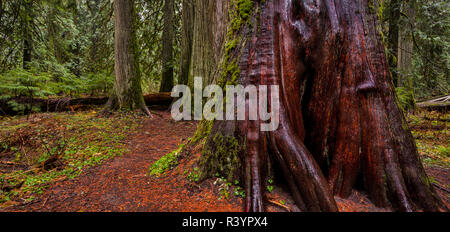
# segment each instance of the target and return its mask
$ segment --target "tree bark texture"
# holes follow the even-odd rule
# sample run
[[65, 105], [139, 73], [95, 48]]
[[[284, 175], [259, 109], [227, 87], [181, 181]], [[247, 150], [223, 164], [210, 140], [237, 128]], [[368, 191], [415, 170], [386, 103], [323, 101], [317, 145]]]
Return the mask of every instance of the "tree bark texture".
[[389, 6], [389, 14], [388, 19], [389, 25], [388, 40], [389, 62], [391, 70], [392, 79], [396, 88], [398, 85], [398, 77], [397, 68], [398, 62], [399, 46], [399, 24], [401, 9], [401, 0], [391, 0]]
[[[110, 97], [101, 97], [79, 98], [70, 98], [48, 99], [37, 98], [31, 99], [30, 98], [18, 97], [19, 98], [5, 99], [0, 100], [0, 116], [12, 115], [16, 115], [20, 113], [13, 110], [13, 108], [7, 103], [10, 101], [14, 101], [19, 104], [27, 105], [31, 105], [37, 108], [42, 112], [52, 112], [75, 111], [87, 109], [91, 109], [92, 107], [97, 106], [105, 105], [108, 101]], [[170, 91], [165, 93], [159, 93], [144, 95], [144, 101], [147, 106], [154, 106], [155, 108], [159, 108], [166, 109], [172, 104], [174, 100], [171, 96]], [[31, 112], [23, 112], [26, 113], [33, 113]]]
[[228, 12], [227, 12], [229, 1], [201, 0], [191, 0], [194, 4], [194, 15], [185, 16], [194, 19], [193, 25], [183, 24], [186, 27], [182, 30], [188, 30], [191, 26], [193, 31], [192, 38], [192, 50], [187, 81], [189, 87], [193, 88], [195, 77], [203, 77], [203, 84], [208, 84], [213, 82], [218, 74], [217, 66], [222, 58], [223, 45], [227, 28], [226, 28], [228, 20]]
[[189, 81], [189, 73], [192, 55], [193, 36], [194, 30], [195, 9], [193, 0], [183, 0], [182, 5], [182, 14], [181, 45], [180, 70], [179, 79], [178, 83], [183, 85], [187, 85]]
[[404, 4], [403, 10], [402, 10], [407, 17], [403, 19], [402, 27], [399, 33], [398, 52], [398, 64], [397, 68], [400, 74], [399, 81], [399, 85], [407, 88], [408, 90], [413, 91], [412, 80], [412, 62], [414, 51], [414, 46], [412, 36], [412, 29], [411, 25], [415, 24], [414, 23], [415, 15], [415, 8], [416, 2], [412, 0]]
[[[402, 112], [398, 106], [382, 40], [376, 28], [376, 15], [368, 0], [284, 0], [260, 1], [240, 0], [230, 2], [230, 23], [224, 52], [215, 51], [225, 59], [222, 71], [224, 79], [217, 82], [247, 85], [280, 85], [280, 127], [274, 132], [260, 132], [260, 121], [217, 121], [213, 123], [203, 122], [198, 131], [207, 135], [206, 143], [199, 163], [203, 178], [218, 173], [233, 180], [238, 179], [245, 183], [246, 195], [245, 211], [264, 211], [263, 194], [271, 167], [278, 166], [289, 186], [293, 197], [302, 211], [338, 211], [333, 195], [349, 197], [352, 190], [358, 185], [366, 191], [373, 203], [380, 207], [391, 208], [400, 211], [434, 211], [447, 210], [445, 206], [435, 193], [420, 161], [415, 143]], [[249, 7], [251, 5], [251, 18], [247, 19]], [[236, 64], [239, 70], [228, 72]], [[196, 8], [198, 13], [209, 8]], [[251, 104], [247, 98], [246, 105]]]

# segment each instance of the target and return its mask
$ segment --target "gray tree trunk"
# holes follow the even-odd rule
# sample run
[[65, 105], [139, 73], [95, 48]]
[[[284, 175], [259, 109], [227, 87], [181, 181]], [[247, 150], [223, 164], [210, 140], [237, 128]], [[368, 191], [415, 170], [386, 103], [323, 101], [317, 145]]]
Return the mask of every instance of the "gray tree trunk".
[[161, 81], [160, 92], [169, 92], [172, 90], [174, 83], [174, 61], [173, 52], [174, 30], [174, 0], [165, 0], [163, 18], [163, 23], [162, 46], [162, 76]]
[[115, 27], [115, 81], [114, 90], [105, 108], [104, 112], [112, 110], [127, 110], [142, 109], [146, 114], [151, 115], [145, 104], [142, 92], [141, 83], [141, 78], [137, 55], [136, 32], [136, 17], [134, 0], [115, 0], [114, 3]]
[[402, 24], [399, 34], [398, 51], [398, 62], [397, 67], [399, 71], [400, 75], [399, 80], [399, 85], [408, 88], [412, 90], [412, 81], [411, 77], [412, 73], [412, 59], [414, 50], [414, 46], [411, 33], [412, 28], [410, 24], [413, 23], [415, 16], [415, 1], [409, 1], [408, 3], [404, 4], [403, 11], [407, 16]]
[[[276, 131], [265, 132], [260, 130], [261, 121], [247, 120], [202, 122], [190, 143], [204, 142], [202, 155], [198, 162], [200, 180], [219, 174], [231, 182], [238, 181], [245, 186], [245, 211], [264, 211], [264, 190], [269, 184], [269, 172], [282, 173], [296, 203], [301, 211], [338, 211], [333, 195], [349, 197], [356, 186], [361, 185], [375, 205], [400, 211], [446, 211], [447, 209], [430, 184], [419, 158], [414, 139], [405, 122], [404, 116], [398, 107], [383, 43], [376, 27], [376, 14], [372, 0], [346, 0], [324, 1], [317, 0], [223, 1], [196, 0], [196, 10], [193, 49], [192, 76], [204, 76], [204, 84], [216, 79], [218, 84], [241, 84], [245, 86], [277, 85], [280, 89], [279, 127]], [[224, 12], [231, 12], [228, 20], [218, 20], [226, 17]], [[250, 99], [245, 99], [245, 105], [251, 105]], [[227, 43], [220, 39], [227, 34]]]

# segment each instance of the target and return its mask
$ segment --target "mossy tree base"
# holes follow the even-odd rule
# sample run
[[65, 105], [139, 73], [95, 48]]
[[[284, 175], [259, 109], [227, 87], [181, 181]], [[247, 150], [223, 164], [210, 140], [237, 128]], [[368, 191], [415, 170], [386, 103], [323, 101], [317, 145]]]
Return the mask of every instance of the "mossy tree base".
[[[223, 126], [229, 126], [229, 124], [225, 122], [216, 122], [213, 128], [205, 129], [208, 130], [205, 135], [209, 136], [205, 143], [199, 163], [200, 169], [200, 179], [205, 179], [212, 176], [218, 176], [226, 178], [230, 182], [241, 181], [242, 171], [243, 166], [241, 161], [245, 150], [245, 143], [244, 138], [235, 133], [234, 128], [236, 127], [223, 128]], [[208, 125], [204, 125], [204, 127], [208, 127]]]

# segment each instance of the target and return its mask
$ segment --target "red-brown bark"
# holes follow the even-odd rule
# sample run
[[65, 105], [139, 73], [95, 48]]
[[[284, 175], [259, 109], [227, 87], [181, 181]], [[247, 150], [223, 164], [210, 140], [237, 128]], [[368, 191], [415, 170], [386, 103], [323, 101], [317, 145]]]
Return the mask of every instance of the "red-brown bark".
[[390, 207], [399, 211], [438, 211], [446, 209], [430, 184], [420, 161], [413, 137], [407, 127], [404, 116], [398, 106], [382, 42], [376, 28], [376, 17], [368, 1], [344, 0], [327, 1], [313, 0], [275, 0], [257, 4], [258, 9], [252, 19], [253, 26], [242, 29], [241, 34], [248, 37], [246, 45], [239, 50], [240, 85], [280, 85], [280, 126], [275, 132], [260, 132], [259, 121], [229, 122], [215, 122], [205, 150], [217, 145], [210, 139], [218, 135], [243, 137], [246, 144], [241, 156], [242, 164], [242, 175], [246, 185], [247, 196], [245, 210], [250, 211], [263, 211], [263, 192], [268, 163], [271, 159], [277, 161], [299, 208], [304, 211], [338, 211], [333, 195], [348, 197], [360, 178], [373, 203], [381, 207]]

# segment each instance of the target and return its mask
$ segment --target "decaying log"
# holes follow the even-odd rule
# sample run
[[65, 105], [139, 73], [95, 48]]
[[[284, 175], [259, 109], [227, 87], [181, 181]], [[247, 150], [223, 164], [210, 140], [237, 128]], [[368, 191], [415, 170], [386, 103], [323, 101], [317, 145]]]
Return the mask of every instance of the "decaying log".
[[[108, 101], [108, 97], [87, 97], [83, 98], [59, 98], [39, 99], [21, 98], [17, 98], [6, 100], [0, 100], [0, 115], [15, 115], [17, 114], [8, 103], [8, 101], [14, 101], [27, 107], [31, 105], [40, 109], [40, 112], [56, 112], [71, 111], [75, 111], [79, 109], [88, 108], [94, 106], [102, 106]], [[153, 94], [144, 95], [144, 99], [147, 106], [161, 106], [168, 107], [173, 102], [173, 98], [171, 97], [171, 93], [157, 93]]]
[[430, 100], [417, 103], [417, 107], [428, 110], [445, 111], [445, 112], [449, 110], [450, 106], [450, 95], [445, 95], [447, 96], [443, 96], [435, 98]]

